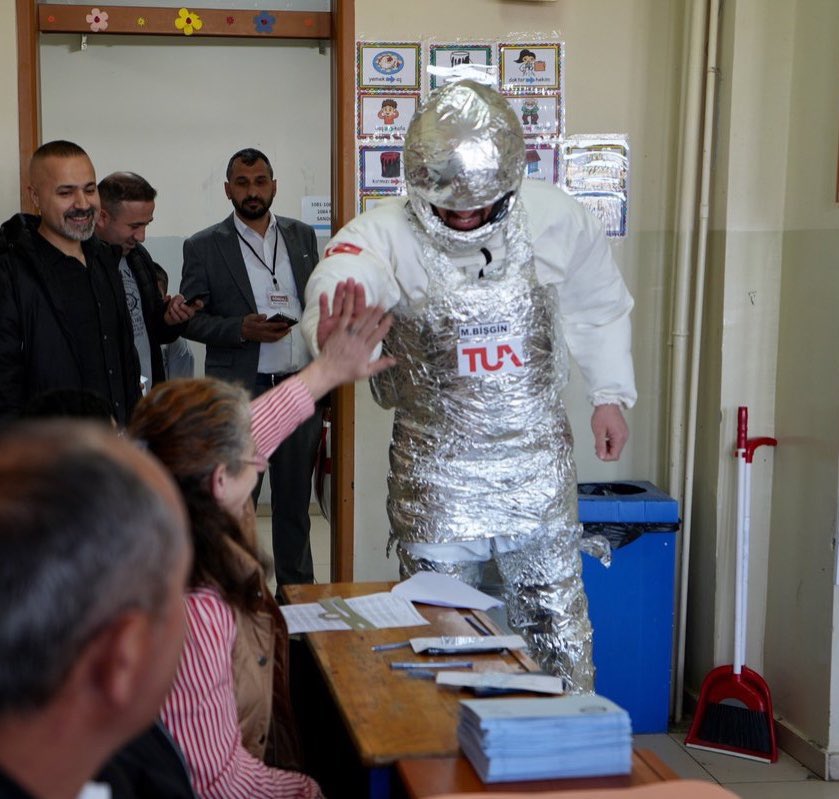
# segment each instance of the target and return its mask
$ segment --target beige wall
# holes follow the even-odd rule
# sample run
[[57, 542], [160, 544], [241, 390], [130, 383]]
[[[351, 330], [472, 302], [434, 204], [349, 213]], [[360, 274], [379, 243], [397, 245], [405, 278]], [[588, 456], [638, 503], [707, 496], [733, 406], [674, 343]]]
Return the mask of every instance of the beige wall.
[[[786, 169], [773, 167], [788, 147], [792, 5], [784, 0], [739, 0], [723, 5], [719, 59], [720, 73], [713, 179], [712, 222], [707, 277], [701, 389], [693, 547], [694, 564], [689, 605], [688, 685], [697, 690], [704, 674], [713, 666], [733, 659], [733, 616], [736, 462], [730, 455], [736, 438], [737, 407], [743, 404], [749, 408], [749, 435], [773, 435], [773, 418], [782, 232]], [[769, 510], [772, 481], [772, 453], [761, 449], [753, 467], [750, 603], [747, 650], [751, 667], [762, 670], [763, 626], [767, 573]]]
[[4, 220], [20, 209], [19, 176], [19, 154], [17, 84], [16, 78], [17, 72], [16, 16], [13, 2], [9, 1], [0, 3], [0, 73], [7, 76], [0, 84], [0, 153], [4, 154], [0, 162], [0, 220]]
[[[839, 289], [839, 205], [835, 203], [839, 96], [839, 5], [831, 0], [799, 1], [790, 31], [795, 46], [791, 67], [790, 134], [785, 152], [786, 172], [777, 391], [775, 427], [779, 445], [775, 456], [765, 662], [767, 675], [785, 724], [832, 754], [839, 751], [839, 647], [837, 636], [837, 538], [839, 534], [839, 350], [839, 314], [835, 311]], [[835, 755], [827, 760], [833, 778], [839, 778]]]
[[830, 764], [839, 742], [835, 621], [835, 546], [839, 489], [839, 426], [836, 422], [839, 366], [835, 343], [839, 338], [835, 299], [839, 291], [839, 209], [835, 202], [839, 54], [834, 44], [839, 25], [839, 6], [831, 0], [737, 0], [723, 4], [719, 102], [717, 110], [712, 215], [703, 346], [702, 386], [688, 633], [687, 685], [695, 690], [709, 667], [732, 660], [735, 505], [735, 460], [731, 457], [738, 404], [750, 407], [750, 436], [775, 435], [779, 448], [758, 450], [752, 470], [748, 664], [765, 675], [772, 691], [784, 744], [820, 773], [839, 774]]
[[[639, 397], [638, 407], [627, 415], [633, 435], [620, 464], [602, 464], [594, 458], [584, 386], [575, 371], [565, 397], [575, 435], [580, 480], [641, 479], [662, 480], [660, 429], [664, 393], [665, 325], [672, 241], [672, 196], [675, 178], [675, 149], [684, 1], [662, 3], [658, 0], [566, 0], [561, 3], [530, 3], [495, 0], [466, 0], [456, 3], [440, 0], [400, 5], [398, 17], [387, 0], [356, 0], [356, 37], [376, 41], [419, 40], [438, 41], [495, 39], [524, 34], [534, 39], [558, 33], [565, 42], [566, 129], [568, 133], [628, 132], [632, 157], [628, 240], [614, 244], [615, 256], [636, 299], [633, 330]], [[366, 386], [357, 387], [355, 579], [380, 579], [396, 576], [396, 564], [383, 558], [388, 525], [384, 510], [387, 457], [391, 415], [374, 406]]]

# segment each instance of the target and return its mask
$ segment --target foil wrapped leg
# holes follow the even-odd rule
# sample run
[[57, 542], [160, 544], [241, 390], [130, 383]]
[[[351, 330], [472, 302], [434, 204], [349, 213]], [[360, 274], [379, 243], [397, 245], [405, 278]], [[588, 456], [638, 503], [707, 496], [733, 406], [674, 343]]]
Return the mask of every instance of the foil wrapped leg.
[[567, 542], [561, 540], [562, 536], [541, 536], [521, 542], [515, 550], [495, 553], [498, 569], [504, 583], [508, 622], [511, 628], [523, 636], [528, 643], [533, 657], [545, 672], [564, 677], [573, 693], [593, 692], [594, 672], [592, 657], [592, 631], [588, 615], [588, 605], [581, 578], [581, 560], [576, 537]]

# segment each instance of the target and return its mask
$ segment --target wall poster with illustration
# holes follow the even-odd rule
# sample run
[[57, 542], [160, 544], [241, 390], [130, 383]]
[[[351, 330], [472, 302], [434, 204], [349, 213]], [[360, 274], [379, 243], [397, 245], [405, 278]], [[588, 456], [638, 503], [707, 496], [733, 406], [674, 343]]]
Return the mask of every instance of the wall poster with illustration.
[[420, 96], [418, 92], [408, 93], [401, 93], [359, 92], [357, 107], [357, 135], [358, 139], [373, 138], [400, 137], [405, 135], [409, 123], [418, 106]]
[[420, 90], [420, 47], [419, 43], [361, 43], [357, 45], [357, 90], [381, 89]]

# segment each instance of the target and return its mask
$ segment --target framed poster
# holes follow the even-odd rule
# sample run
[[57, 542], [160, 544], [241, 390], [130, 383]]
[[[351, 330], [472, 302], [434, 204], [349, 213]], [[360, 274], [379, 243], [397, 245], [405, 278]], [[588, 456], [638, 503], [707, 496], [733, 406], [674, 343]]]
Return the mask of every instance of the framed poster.
[[561, 136], [563, 127], [559, 96], [555, 95], [531, 95], [524, 94], [506, 97], [522, 125], [525, 137], [542, 136], [540, 135]]
[[515, 44], [499, 44], [500, 85], [502, 91], [513, 91], [517, 92], [529, 89], [534, 89], [560, 91], [561, 85], [562, 42], [553, 43]]
[[600, 221], [604, 228], [606, 235], [611, 238], [619, 238], [627, 236], [627, 199], [625, 194], [615, 193], [581, 192], [572, 192], [573, 196], [591, 213]]
[[563, 159], [568, 189], [573, 192], [626, 192], [628, 183], [629, 151], [628, 138], [623, 135], [610, 135], [582, 134], [568, 138], [563, 144]]
[[555, 185], [564, 184], [564, 176], [561, 164], [559, 146], [555, 144], [527, 144], [525, 148], [525, 179], [546, 182]]
[[359, 208], [360, 212], [371, 210], [386, 200], [390, 200], [399, 195], [370, 192], [359, 195]]
[[399, 192], [404, 184], [403, 148], [399, 146], [360, 146], [359, 151], [359, 188], [361, 192], [374, 191], [393, 194]]
[[[468, 64], [475, 64], [483, 66], [492, 66], [492, 45], [473, 43], [443, 43], [430, 45], [429, 62], [431, 66], [447, 68]], [[446, 80], [430, 73], [429, 78], [429, 85], [432, 90], [446, 83]]]
[[357, 138], [393, 137], [400, 138], [404, 137], [406, 130], [419, 102], [419, 93], [392, 94], [382, 93], [359, 92], [357, 110]]
[[391, 43], [381, 43], [359, 42], [357, 46], [357, 89], [362, 90], [420, 90], [420, 44], [407, 42]]

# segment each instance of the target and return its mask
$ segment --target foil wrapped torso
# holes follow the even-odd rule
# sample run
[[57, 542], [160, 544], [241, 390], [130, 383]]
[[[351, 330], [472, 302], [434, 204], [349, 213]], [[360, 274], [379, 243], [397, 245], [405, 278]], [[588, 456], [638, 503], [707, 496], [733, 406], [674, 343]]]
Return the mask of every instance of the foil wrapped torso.
[[[373, 381], [374, 394], [381, 404], [396, 407], [390, 457], [388, 508], [392, 539], [407, 543], [447, 543], [503, 536], [561, 536], [574, 550], [579, 536], [576, 502], [576, 474], [572, 456], [572, 437], [560, 394], [567, 381], [567, 352], [555, 322], [556, 290], [538, 283], [523, 208], [518, 203], [503, 231], [502, 262], [481, 277], [460, 270], [406, 207], [421, 246], [428, 279], [427, 295], [420, 301], [402, 301], [393, 309], [394, 323], [385, 344], [398, 365]], [[464, 373], [464, 364], [475, 366], [480, 374]]]

